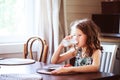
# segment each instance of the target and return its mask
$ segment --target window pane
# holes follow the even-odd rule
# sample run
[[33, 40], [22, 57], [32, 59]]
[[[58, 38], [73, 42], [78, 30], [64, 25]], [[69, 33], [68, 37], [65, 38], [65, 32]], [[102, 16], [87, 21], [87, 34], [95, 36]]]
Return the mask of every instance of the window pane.
[[[32, 25], [31, 24], [32, 24], [30, 21], [30, 24], [29, 22], [27, 18], [29, 18], [29, 20], [32, 15], [28, 14], [30, 4], [29, 6], [28, 3], [29, 5], [32, 0], [0, 0], [0, 38], [4, 39], [2, 40], [0, 40], [0, 42], [5, 42], [8, 37], [11, 41], [13, 40], [9, 38], [15, 38], [15, 40], [14, 41], [18, 39], [19, 41], [21, 37], [22, 38], [26, 36], [28, 36], [28, 34], [31, 30], [30, 31]], [[27, 22], [30, 26], [31, 25], [28, 29], [28, 25]], [[8, 42], [10, 42], [9, 40]]]

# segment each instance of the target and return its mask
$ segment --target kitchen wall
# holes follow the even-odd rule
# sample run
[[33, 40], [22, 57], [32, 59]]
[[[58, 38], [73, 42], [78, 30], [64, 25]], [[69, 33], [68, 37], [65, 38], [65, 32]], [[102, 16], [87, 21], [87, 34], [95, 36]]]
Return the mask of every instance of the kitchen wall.
[[80, 19], [87, 18], [91, 18], [91, 15], [95, 13], [101, 13], [101, 1], [104, 1], [102, 0], [63, 0], [64, 2], [64, 6], [65, 16], [66, 26], [68, 26], [69, 28], [70, 23], [75, 20]]

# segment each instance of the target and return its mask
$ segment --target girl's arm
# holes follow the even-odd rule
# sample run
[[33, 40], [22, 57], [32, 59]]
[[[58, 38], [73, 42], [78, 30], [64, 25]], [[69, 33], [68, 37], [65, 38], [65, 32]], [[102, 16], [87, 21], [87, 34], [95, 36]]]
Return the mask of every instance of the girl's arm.
[[52, 58], [51, 59], [51, 63], [54, 64], [60, 63], [69, 59], [75, 56], [76, 55], [75, 50], [76, 49], [72, 48], [66, 52], [61, 54], [60, 54], [62, 50], [64, 47], [61, 43], [58, 47], [58, 48], [53, 54]]
[[[52, 58], [51, 59], [51, 63], [53, 64], [60, 63], [66, 60], [75, 56], [75, 50], [76, 49], [72, 48], [66, 52], [61, 54], [62, 49], [63, 51], [64, 46], [62, 42], [61, 42], [57, 49], [53, 54]], [[72, 38], [72, 36], [70, 35], [68, 36], [67, 36], [62, 40], [67, 40]]]
[[100, 50], [96, 50], [93, 54], [92, 56], [93, 60], [93, 61], [92, 65], [88, 65], [73, 67], [75, 66], [69, 67], [63, 67], [58, 69], [51, 72], [53, 74], [65, 74], [70, 73], [83, 72], [95, 72], [99, 71], [100, 64], [100, 60], [101, 52]]
[[100, 62], [101, 52], [100, 50], [96, 50], [93, 54], [92, 56], [93, 60], [92, 65], [88, 65], [75, 67], [71, 67], [71, 71], [74, 72], [95, 72], [99, 71], [100, 66]]

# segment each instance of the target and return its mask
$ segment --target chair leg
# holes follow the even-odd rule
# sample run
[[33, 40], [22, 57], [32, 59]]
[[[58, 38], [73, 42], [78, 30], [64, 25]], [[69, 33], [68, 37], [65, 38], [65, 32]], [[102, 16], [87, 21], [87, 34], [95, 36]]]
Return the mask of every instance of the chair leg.
[[27, 47], [25, 43], [24, 46], [24, 55], [23, 53], [24, 58], [27, 58]]

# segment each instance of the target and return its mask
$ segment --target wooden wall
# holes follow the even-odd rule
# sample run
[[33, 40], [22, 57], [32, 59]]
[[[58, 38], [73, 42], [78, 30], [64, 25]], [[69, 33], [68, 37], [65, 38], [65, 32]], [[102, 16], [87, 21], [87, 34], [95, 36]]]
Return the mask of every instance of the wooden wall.
[[96, 13], [101, 13], [101, 1], [104, 1], [102, 0], [63, 0], [64, 2], [64, 8], [65, 16], [66, 26], [69, 27], [70, 23], [75, 20], [80, 19], [87, 18], [91, 18], [91, 14]]

